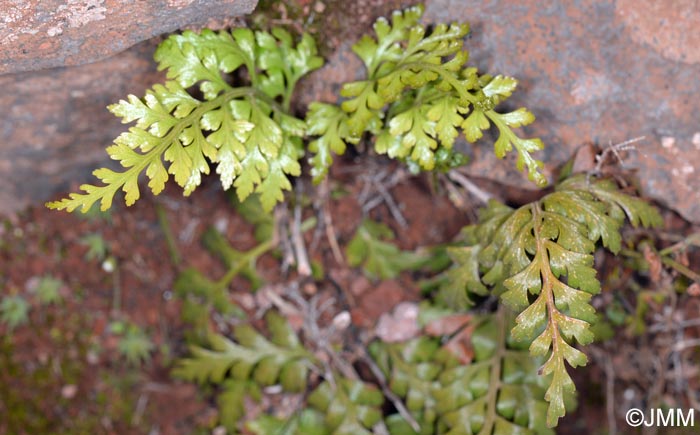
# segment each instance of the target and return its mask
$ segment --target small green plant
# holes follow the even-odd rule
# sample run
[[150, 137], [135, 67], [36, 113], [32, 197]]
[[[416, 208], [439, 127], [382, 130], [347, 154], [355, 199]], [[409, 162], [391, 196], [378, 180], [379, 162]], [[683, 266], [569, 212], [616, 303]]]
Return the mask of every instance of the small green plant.
[[[426, 26], [419, 22], [423, 8], [415, 6], [374, 23], [375, 36], [365, 36], [352, 47], [367, 68], [364, 79], [342, 85], [340, 104], [311, 103], [304, 119], [291, 103], [296, 84], [305, 75], [323, 65], [312, 38], [305, 33], [297, 41], [283, 29], [187, 32], [167, 38], [154, 55], [169, 80], [150, 89], [142, 99], [132, 95], [109, 108], [126, 123], [136, 123], [106, 150], [124, 168], [122, 173], [103, 168], [94, 172], [102, 185], [81, 185], [82, 192], [48, 204], [48, 208], [87, 211], [99, 200], [103, 211], [109, 208], [117, 191], [123, 189], [127, 206], [139, 199], [138, 177], [145, 172], [152, 193], [159, 194], [171, 175], [188, 196], [215, 165], [224, 190], [235, 186], [240, 212], [256, 225], [259, 245], [247, 253], [234, 249], [215, 231], [206, 233], [205, 242], [230, 268], [224, 277], [215, 282], [189, 268], [180, 276], [174, 288], [186, 301], [185, 314], [203, 338], [174, 371], [181, 378], [215, 385], [219, 390], [220, 419], [228, 429], [258, 433], [369, 434], [379, 425], [378, 433], [465, 434], [549, 433], [572, 404], [575, 389], [566, 366], [583, 366], [588, 359], [576, 346], [592, 342], [591, 326], [598, 318], [589, 300], [600, 291], [592, 256], [599, 244], [616, 255], [625, 246], [620, 231], [624, 223], [647, 227], [661, 224], [658, 212], [646, 202], [620, 190], [615, 182], [594, 174], [572, 175], [536, 201], [514, 208], [493, 201], [447, 252], [454, 265], [443, 274], [436, 302], [454, 310], [470, 309], [475, 301], [500, 299], [498, 308], [481, 316], [472, 333], [473, 361], [459, 361], [432, 338], [424, 337], [399, 345], [379, 342], [369, 345], [376, 383], [333, 361], [336, 350], [309, 350], [324, 343], [312, 327], [305, 343], [278, 314], [270, 311], [265, 318], [270, 339], [247, 322], [234, 327], [233, 340], [209, 330], [209, 311], [235, 312], [226, 290], [233, 277], [242, 273], [255, 288], [263, 284], [254, 263], [261, 254], [277, 247], [271, 211], [292, 187], [291, 177], [300, 177], [304, 155], [309, 152], [310, 175], [316, 183], [325, 179], [336, 155], [363, 142], [373, 151], [405, 162], [412, 171], [450, 171], [468, 160], [453, 147], [460, 135], [473, 144], [492, 126], [497, 133], [493, 151], [500, 159], [514, 149], [517, 154], [516, 166], [540, 187], [547, 182], [531, 153], [543, 148], [541, 140], [520, 138], [512, 129], [531, 123], [535, 118], [525, 107], [504, 114], [496, 109], [515, 91], [516, 79], [499, 75], [480, 74], [468, 64], [463, 40], [469, 29], [465, 24]], [[429, 257], [400, 250], [389, 241], [395, 236], [385, 225], [365, 219], [346, 248], [347, 260], [373, 278], [387, 279], [424, 266]], [[244, 395], [258, 399], [265, 388], [275, 385], [288, 393], [308, 392], [304, 405], [287, 420], [265, 415], [245, 422]], [[133, 363], [147, 358], [151, 344], [135, 331], [124, 352]], [[389, 398], [398, 414], [385, 416], [382, 407]], [[260, 203], [245, 200], [253, 195]]]
[[365, 274], [371, 278], [388, 279], [395, 278], [401, 271], [418, 269], [425, 265], [429, 258], [425, 255], [421, 255], [411, 251], [401, 251], [393, 243], [381, 240], [383, 239], [391, 241], [395, 238], [393, 231], [384, 224], [365, 219], [358, 228], [356, 234], [347, 246], [346, 253], [349, 265], [354, 267], [361, 266]]
[[30, 305], [25, 298], [20, 295], [16, 295], [12, 296], [4, 296], [0, 304], [0, 321], [6, 324], [9, 329], [11, 330], [28, 322], [29, 318]]
[[87, 261], [103, 261], [107, 256], [108, 251], [108, 247], [106, 242], [103, 237], [99, 234], [89, 234], [81, 238], [81, 244], [85, 245], [88, 249], [84, 256]]
[[110, 324], [110, 331], [120, 337], [117, 347], [118, 351], [126, 360], [130, 365], [139, 365], [143, 362], [148, 362], [151, 357], [151, 353], [154, 348], [153, 343], [143, 330], [137, 325], [129, 322], [115, 321]]
[[59, 304], [63, 299], [59, 289], [64, 285], [61, 280], [51, 276], [45, 276], [40, 279], [34, 291], [40, 303], [43, 305]]

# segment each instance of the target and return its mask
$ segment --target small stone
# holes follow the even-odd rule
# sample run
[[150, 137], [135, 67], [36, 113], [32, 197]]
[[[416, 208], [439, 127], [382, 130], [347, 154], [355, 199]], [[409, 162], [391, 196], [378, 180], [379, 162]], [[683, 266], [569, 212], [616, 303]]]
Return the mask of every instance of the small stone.
[[700, 132], [696, 132], [693, 136], [692, 139], [692, 143], [695, 147], [696, 149], [700, 150]]
[[102, 263], [102, 268], [104, 272], [111, 273], [116, 269], [116, 260], [112, 257], [111, 257], [107, 259]]
[[666, 136], [661, 138], [661, 143], [662, 147], [668, 149], [672, 148], [675, 144], [676, 139], [673, 137]]
[[342, 331], [346, 329], [350, 326], [352, 320], [351, 315], [348, 311], [342, 311], [336, 315], [333, 319], [332, 323], [334, 328], [339, 331]]
[[86, 360], [89, 365], [96, 365], [100, 362], [99, 355], [94, 351], [88, 351], [86, 355]]
[[78, 387], [74, 384], [70, 384], [63, 386], [61, 389], [61, 396], [66, 399], [71, 399], [75, 397], [77, 393], [78, 389]]
[[419, 311], [418, 304], [411, 302], [403, 302], [395, 307], [393, 313], [384, 313], [380, 318], [376, 328], [376, 336], [386, 342], [399, 342], [406, 341], [416, 336], [420, 330], [417, 319]]

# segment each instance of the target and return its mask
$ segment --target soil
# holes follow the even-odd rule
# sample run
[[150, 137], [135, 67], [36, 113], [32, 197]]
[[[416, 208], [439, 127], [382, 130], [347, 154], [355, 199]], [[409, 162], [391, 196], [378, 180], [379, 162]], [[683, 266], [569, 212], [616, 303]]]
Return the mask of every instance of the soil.
[[[5, 293], [21, 295], [31, 301], [30, 322], [11, 331], [0, 325], [4, 338], [0, 376], [5, 405], [1, 405], [0, 434], [73, 433], [137, 434], [144, 433], [175, 434], [192, 433], [211, 424], [216, 414], [214, 403], [198, 395], [194, 385], [175, 380], [168, 375], [173, 359], [186, 353], [179, 301], [173, 295], [173, 284], [179, 272], [191, 266], [213, 280], [225, 274], [225, 267], [201, 244], [202, 233], [211, 226], [219, 229], [235, 249], [246, 250], [256, 245], [252, 227], [236, 213], [231, 201], [212, 177], [189, 198], [182, 198], [178, 189], [170, 187], [157, 198], [148, 193], [131, 208], [117, 203], [109, 213], [71, 214], [54, 212], [37, 205], [3, 222], [0, 275]], [[403, 229], [393, 220], [385, 204], [370, 213], [373, 219], [387, 223], [398, 234], [397, 243], [403, 250], [433, 245], [453, 238], [468, 219], [443, 196], [432, 195], [426, 177], [404, 180], [393, 192], [410, 225]], [[367, 280], [360, 271], [336, 262], [325, 238], [308, 255], [322, 262], [324, 269], [355, 294], [358, 306], [351, 308], [355, 325], [372, 328], [379, 317], [401, 301], [419, 299], [419, 292], [410, 275], [377, 283]], [[332, 177], [345, 193], [329, 205], [341, 250], [352, 237], [363, 215], [356, 200], [365, 183], [354, 171], [358, 162], [346, 161]], [[129, 321], [142, 327], [157, 348], [150, 360], [140, 367], [129, 366], [118, 351], [119, 336], [110, 331], [111, 321]], [[43, 309], [30, 290], [37, 279], [48, 276], [62, 280], [62, 304]], [[116, 269], [108, 273], [100, 260], [87, 260], [88, 249], [83, 238], [97, 233], [104, 239], [108, 256], [116, 259]], [[269, 254], [258, 260], [258, 269], [265, 281], [280, 281], [279, 262]], [[164, 211], [182, 262], [173, 264], [162, 222], [158, 218], [158, 208]], [[237, 278], [230, 287], [233, 301], [243, 299], [250, 293], [249, 282]], [[381, 161], [374, 169], [396, 171], [396, 165]], [[84, 420], [85, 429], [72, 421], [77, 414]], [[313, 232], [308, 232], [307, 243], [313, 243]]]

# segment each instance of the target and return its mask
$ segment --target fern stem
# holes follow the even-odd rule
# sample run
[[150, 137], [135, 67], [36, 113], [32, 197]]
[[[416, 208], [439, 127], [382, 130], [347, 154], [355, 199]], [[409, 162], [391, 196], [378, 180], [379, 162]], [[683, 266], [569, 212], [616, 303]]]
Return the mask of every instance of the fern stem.
[[216, 282], [217, 288], [225, 288], [229, 286], [234, 277], [238, 275], [250, 262], [259, 257], [276, 246], [276, 242], [272, 239], [270, 239], [245, 252], [239, 261], [229, 269], [223, 277]]
[[[239, 261], [220, 279], [216, 283], [217, 288], [224, 288], [228, 287], [233, 279], [252, 261], [253, 261], [270, 250], [276, 247], [279, 241], [272, 238], [261, 243], [250, 250], [245, 252]], [[300, 226], [300, 232], [303, 233], [314, 227], [316, 223], [316, 219], [312, 217], [302, 222]]]
[[506, 336], [507, 332], [506, 323], [506, 308], [500, 304], [496, 314], [496, 319], [498, 326], [498, 340], [497, 338], [498, 347], [492, 357], [488, 361], [491, 368], [489, 388], [485, 398], [487, 408], [484, 423], [478, 435], [490, 435], [493, 431], [493, 427], [498, 416], [496, 407], [498, 396], [498, 392], [502, 385], [501, 379], [502, 363], [507, 350], [506, 347]]
[[423, 69], [431, 71], [436, 73], [452, 87], [459, 95], [462, 99], [472, 104], [478, 103], [481, 99], [473, 95], [464, 89], [464, 85], [456, 78], [454, 74], [448, 72], [439, 66], [423, 62], [414, 62], [403, 65], [400, 69], [410, 69], [411, 66], [417, 66]]
[[692, 270], [686, 266], [668, 257], [662, 257], [661, 259], [664, 264], [674, 269], [688, 278], [696, 282], [700, 283], [700, 275]]
[[537, 249], [536, 257], [540, 257], [540, 264], [543, 265], [541, 271], [542, 286], [538, 299], [544, 296], [547, 309], [548, 323], [548, 327], [551, 330], [552, 352], [551, 358], [559, 358], [559, 350], [560, 332], [555, 317], [557, 310], [554, 299], [553, 286], [551, 281], [554, 277], [551, 271], [549, 258], [546, 247], [544, 243], [545, 239], [540, 234], [543, 219], [540, 201], [536, 201], [531, 206], [534, 224], [533, 231]]
[[159, 203], [156, 203], [156, 212], [161, 229], [166, 240], [166, 244], [171, 258], [171, 262], [177, 267], [181, 262], [181, 258], [174, 235], [165, 210], [163, 206]]

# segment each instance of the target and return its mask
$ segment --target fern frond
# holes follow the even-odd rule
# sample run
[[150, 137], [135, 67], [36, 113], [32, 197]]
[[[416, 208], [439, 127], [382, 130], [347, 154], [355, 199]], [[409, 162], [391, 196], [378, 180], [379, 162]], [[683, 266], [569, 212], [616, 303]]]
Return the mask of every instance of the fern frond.
[[550, 404], [547, 416], [548, 425], [554, 426], [559, 418], [565, 414], [564, 396], [576, 389], [567, 371], [565, 362], [574, 367], [587, 364], [587, 357], [569, 343], [589, 344], [594, 338], [589, 328], [596, 318], [590, 299], [601, 290], [593, 266], [593, 252], [598, 241], [614, 253], [621, 249], [620, 229], [626, 217], [633, 225], [660, 225], [661, 219], [656, 209], [642, 200], [622, 193], [611, 180], [589, 180], [583, 175], [570, 178], [559, 185], [556, 190], [537, 201], [514, 210], [493, 202], [484, 214], [480, 224], [466, 230], [467, 239], [477, 244], [478, 256], [466, 258], [468, 270], [482, 270], [481, 282], [491, 286], [505, 304], [520, 313], [512, 332], [513, 339], [530, 343], [530, 352], [535, 356], [549, 357], [540, 370], [541, 375], [552, 375], [546, 398]]
[[304, 348], [283, 317], [273, 312], [267, 312], [266, 321], [272, 337], [268, 340], [247, 324], [236, 326], [234, 333], [237, 343], [219, 335], [211, 335], [210, 340], [210, 349], [194, 346], [191, 349], [192, 356], [181, 360], [173, 372], [175, 376], [201, 383], [211, 382], [221, 384], [230, 372], [230, 378], [244, 381], [251, 380], [261, 386], [273, 385], [278, 382], [288, 391], [297, 392], [306, 388], [307, 372], [313, 358]]
[[428, 261], [427, 257], [411, 251], [401, 251], [395, 244], [383, 240], [393, 240], [395, 236], [392, 230], [384, 224], [367, 219], [359, 226], [355, 235], [345, 248], [349, 266], [362, 266], [364, 272], [369, 278], [391, 279], [399, 275], [401, 271], [418, 269]]
[[382, 392], [373, 385], [365, 383], [360, 380], [349, 379], [340, 377], [336, 379], [335, 385], [326, 380], [316, 388], [308, 397], [309, 406], [323, 412], [324, 420], [330, 435], [373, 435], [371, 429], [382, 417], [381, 405], [385, 402]]
[[[461, 130], [469, 142], [476, 142], [492, 124], [499, 130], [499, 136], [494, 146], [495, 155], [501, 159], [514, 148], [518, 154], [517, 166], [519, 170], [527, 168], [529, 177], [539, 185], [546, 185], [546, 178], [539, 172], [543, 164], [531, 156], [532, 152], [544, 148], [540, 139], [522, 139], [511, 129], [531, 123], [535, 118], [525, 107], [509, 113], [499, 113], [494, 110], [497, 105], [509, 97], [516, 87], [517, 81], [511, 77], [479, 75], [475, 68], [466, 66], [468, 54], [463, 48], [463, 39], [470, 29], [466, 24], [437, 25], [429, 31], [424, 25], [418, 24], [424, 10], [418, 6], [393, 13], [391, 22], [381, 17], [374, 25], [376, 39], [365, 35], [352, 49], [364, 62], [367, 73], [366, 79], [345, 84], [340, 93], [346, 99], [340, 106], [347, 115], [348, 131], [338, 137], [338, 129], [318, 128], [313, 135], [333, 135], [326, 142], [337, 143], [339, 139], [351, 144], [368, 131], [376, 136], [375, 149], [378, 153], [405, 160], [412, 166], [427, 171], [453, 161], [453, 145]], [[318, 159], [321, 168], [329, 164], [330, 159], [324, 156]], [[336, 144], [333, 151], [339, 155], [345, 147]], [[451, 164], [460, 164], [465, 159], [457, 159]], [[317, 152], [327, 153], [328, 145]], [[307, 122], [312, 125], [313, 118], [307, 118]]]
[[309, 370], [316, 362], [315, 358], [303, 345], [284, 317], [273, 311], [267, 311], [265, 318], [269, 339], [262, 335], [248, 323], [237, 325], [233, 332], [234, 341], [218, 334], [209, 334], [207, 347], [190, 346], [190, 356], [179, 360], [173, 371], [173, 376], [203, 384], [211, 383], [221, 388], [217, 400], [220, 410], [220, 421], [228, 430], [235, 431], [241, 428], [241, 419], [245, 413], [245, 397], [260, 400], [263, 386], [280, 385], [284, 391], [294, 393], [303, 392], [307, 387]]
[[477, 245], [475, 246], [447, 247], [447, 254], [455, 266], [445, 272], [445, 279], [439, 289], [437, 299], [453, 309], [459, 310], [468, 308], [472, 306], [472, 302], [469, 295], [474, 294], [484, 296], [488, 294], [488, 290], [480, 280], [477, 258], [481, 247]]
[[[373, 343], [370, 349], [375, 359], [391, 383], [390, 387], [397, 395], [405, 400], [407, 408], [420, 426], [420, 434], [444, 433], [459, 435], [476, 434], [483, 435], [520, 433], [527, 434], [552, 434], [545, 424], [546, 408], [544, 382], [537, 374], [537, 360], [532, 358], [527, 352], [511, 345], [507, 339], [507, 330], [511, 322], [506, 309], [502, 308], [495, 314], [477, 318], [470, 340], [474, 357], [473, 362], [462, 364], [440, 344], [438, 339], [423, 337], [401, 344]], [[387, 425], [391, 434], [416, 434], [399, 414], [387, 417]]]
[[[284, 198], [283, 191], [291, 189], [290, 176], [299, 176], [301, 172], [299, 161], [303, 154], [301, 140], [306, 130], [305, 123], [289, 114], [289, 103], [295, 84], [300, 77], [321, 65], [313, 40], [306, 34], [296, 46], [288, 32], [278, 29], [271, 33], [237, 29], [230, 33], [205, 30], [200, 34], [189, 32], [172, 36], [161, 44], [155, 54], [161, 70], [165, 69], [170, 80], [147, 91], [143, 100], [133, 95], [108, 108], [125, 123], [135, 122], [135, 126], [118, 137], [107, 150], [111, 158], [118, 161], [125, 170], [119, 173], [104, 167], [93, 172], [103, 185], [81, 185], [82, 193], [71, 193], [68, 198], [46, 204], [49, 208], [73, 211], [80, 206], [85, 213], [98, 200], [103, 211], [109, 208], [117, 191], [124, 190], [126, 205], [132, 205], [140, 196], [138, 177], [144, 171], [149, 179], [148, 185], [154, 194], [161, 193], [171, 174], [187, 196], [201, 183], [201, 175], [210, 172], [208, 160], [215, 164], [225, 190], [234, 185], [241, 201], [254, 192], [259, 193], [263, 207], [268, 211]], [[250, 83], [229, 82], [222, 74], [230, 74], [241, 67], [246, 67]], [[197, 84], [204, 98], [199, 101], [188, 89]], [[283, 100], [281, 106], [275, 99], [279, 97]], [[163, 161], [169, 163], [167, 171]]]
[[347, 114], [337, 106], [333, 105], [314, 102], [309, 107], [306, 120], [309, 126], [307, 134], [319, 137], [310, 142], [308, 148], [314, 155], [309, 161], [312, 166], [311, 174], [315, 183], [319, 183], [327, 174], [333, 162], [332, 154], [341, 155], [346, 151], [346, 143], [357, 144], [361, 138], [351, 136], [347, 122]]

